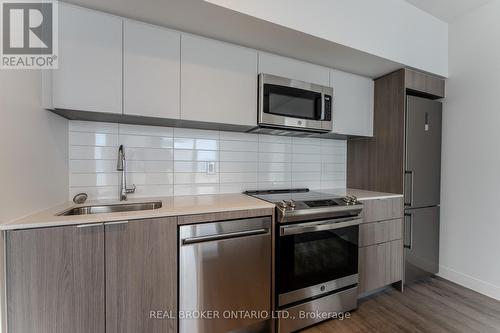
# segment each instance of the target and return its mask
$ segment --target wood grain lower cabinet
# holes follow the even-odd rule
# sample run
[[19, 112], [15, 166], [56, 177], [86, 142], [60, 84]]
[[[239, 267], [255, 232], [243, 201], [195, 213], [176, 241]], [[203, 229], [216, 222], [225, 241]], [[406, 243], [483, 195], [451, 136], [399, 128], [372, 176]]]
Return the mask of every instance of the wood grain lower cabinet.
[[358, 289], [359, 293], [371, 291], [402, 280], [403, 278], [403, 245], [402, 240], [399, 240], [390, 242], [359, 248], [359, 285]]
[[362, 201], [363, 205], [363, 222], [373, 222], [394, 219], [403, 218], [403, 200], [402, 196], [397, 198], [377, 199], [372, 200], [368, 200]]
[[104, 226], [100, 224], [89, 227], [78, 227], [74, 226], [12, 231], [7, 232], [6, 245], [7, 273], [8, 333], [105, 333], [104, 284]]
[[396, 220], [391, 220], [368, 223], [361, 224], [359, 230], [359, 246], [361, 247], [373, 245], [391, 241], [396, 240], [402, 239], [403, 235], [403, 219], [394, 219]]
[[[166, 313], [176, 317], [177, 307], [177, 221], [175, 217], [132, 221], [125, 223], [111, 223], [105, 225], [106, 289], [106, 333], [136, 333], [140, 332], [155, 333], [177, 332], [177, 323], [175, 318], [165, 318]], [[153, 317], [152, 312], [156, 313]]]

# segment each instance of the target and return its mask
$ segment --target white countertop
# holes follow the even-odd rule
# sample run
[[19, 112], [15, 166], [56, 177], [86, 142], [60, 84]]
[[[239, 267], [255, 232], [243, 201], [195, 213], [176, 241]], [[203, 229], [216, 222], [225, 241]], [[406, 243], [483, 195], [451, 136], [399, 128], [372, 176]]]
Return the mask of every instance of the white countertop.
[[[176, 216], [191, 215], [261, 209], [275, 209], [273, 204], [241, 194], [220, 194], [218, 195], [206, 195], [132, 199], [123, 202], [119, 202], [115, 200], [105, 200], [89, 201], [82, 205], [76, 205], [72, 202], [68, 202], [28, 216], [11, 222], [0, 224], [0, 230], [28, 229], [33, 228], [73, 225], [143, 219]], [[94, 205], [145, 202], [150, 202], [153, 201], [162, 201], [162, 207], [154, 210], [150, 210], [87, 215], [73, 216], [57, 216], [57, 214], [74, 207]]]
[[[0, 230], [24, 229], [83, 224], [97, 223], [176, 216], [191, 215], [261, 209], [274, 209], [273, 204], [242, 194], [219, 194], [217, 195], [207, 195], [149, 198], [131, 199], [124, 202], [119, 202], [115, 200], [103, 200], [89, 201], [82, 205], [76, 205], [72, 202], [68, 202], [14, 221], [0, 224]], [[138, 211], [74, 216], [58, 216], [57, 214], [74, 207], [93, 205], [99, 205], [142, 202], [150, 202], [153, 201], [162, 201], [162, 207], [158, 209]], [[385, 199], [402, 197], [404, 195], [352, 189], [328, 189], [320, 191], [340, 196], [353, 195], [362, 201], [366, 200]]]
[[329, 193], [342, 196], [349, 195], [356, 196], [358, 200], [362, 201], [369, 200], [384, 199], [397, 198], [401, 198], [404, 196], [401, 194], [387, 193], [381, 192], [377, 192], [364, 190], [354, 189], [346, 188], [348, 189], [331, 189], [321, 190], [321, 192]]

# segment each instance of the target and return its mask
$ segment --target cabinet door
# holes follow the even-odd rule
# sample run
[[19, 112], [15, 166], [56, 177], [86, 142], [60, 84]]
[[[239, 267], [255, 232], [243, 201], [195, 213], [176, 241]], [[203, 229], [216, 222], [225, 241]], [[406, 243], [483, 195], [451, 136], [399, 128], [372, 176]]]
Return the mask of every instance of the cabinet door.
[[321, 66], [275, 55], [263, 52], [259, 52], [259, 73], [264, 73], [307, 82], [329, 87], [329, 69]]
[[87, 333], [92, 332], [105, 333], [104, 284], [104, 235], [102, 223], [89, 227], [78, 227], [74, 226], [14, 231], [8, 232], [6, 249], [7, 259], [7, 282], [8, 324], [10, 333]]
[[220, 123], [249, 126], [256, 126], [257, 120], [257, 51], [209, 39], [187, 35], [182, 35], [181, 48], [181, 119], [185, 120]]
[[180, 33], [166, 29], [125, 19], [124, 29], [124, 114], [163, 118], [180, 119]]
[[117, 17], [66, 4], [60, 2], [59, 11], [59, 69], [53, 70], [53, 108], [112, 113], [122, 113], [122, 20]]
[[176, 218], [162, 218], [116, 223], [110, 223], [105, 225], [106, 257], [106, 333], [135, 333], [139, 332], [158, 333], [176, 332], [177, 326], [175, 317], [177, 310], [177, 255]]
[[356, 75], [336, 70], [331, 70], [331, 80], [330, 85], [334, 88], [333, 109], [333, 118], [334, 124], [333, 132], [339, 134], [365, 136], [373, 136], [374, 94], [374, 80]]
[[362, 200], [363, 206], [363, 223], [375, 222], [387, 220], [398, 219], [403, 217], [403, 197], [396, 197], [398, 198], [374, 199], [366, 200]]
[[394, 241], [360, 248], [359, 251], [359, 293], [371, 291], [402, 280], [403, 276], [403, 240]]

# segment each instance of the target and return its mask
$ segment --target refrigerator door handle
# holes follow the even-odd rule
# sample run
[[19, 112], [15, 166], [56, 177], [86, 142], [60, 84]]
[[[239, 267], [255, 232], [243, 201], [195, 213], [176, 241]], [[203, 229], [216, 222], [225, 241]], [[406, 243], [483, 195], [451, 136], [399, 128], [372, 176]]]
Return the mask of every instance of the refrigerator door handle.
[[[404, 228], [404, 248], [406, 248], [410, 250], [412, 249], [413, 239], [413, 225], [412, 214], [408, 213], [405, 213], [404, 216], [404, 223], [405, 221]], [[407, 236], [406, 238], [408, 228], [407, 227], [409, 223], [409, 229], [410, 233], [409, 238], [409, 243], [406, 242]]]
[[410, 171], [408, 170], [406, 171], [405, 172], [405, 177], [409, 176], [409, 182], [406, 182], [405, 192], [405, 203], [404, 201], [405, 206], [413, 206], [414, 190], [414, 185], [413, 187], [414, 181], [414, 171]]

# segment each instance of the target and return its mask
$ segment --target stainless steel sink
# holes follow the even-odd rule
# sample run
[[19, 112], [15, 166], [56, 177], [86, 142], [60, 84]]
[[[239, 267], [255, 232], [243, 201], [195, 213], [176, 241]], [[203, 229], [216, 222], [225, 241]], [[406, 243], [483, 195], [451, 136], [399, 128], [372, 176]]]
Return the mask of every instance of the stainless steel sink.
[[158, 209], [162, 207], [162, 202], [158, 201], [156, 202], [134, 203], [121, 204], [105, 205], [85, 206], [72, 208], [56, 215], [61, 216], [68, 216], [81, 215], [98, 214], [106, 213], [123, 212], [136, 211], [149, 210], [153, 210]]

